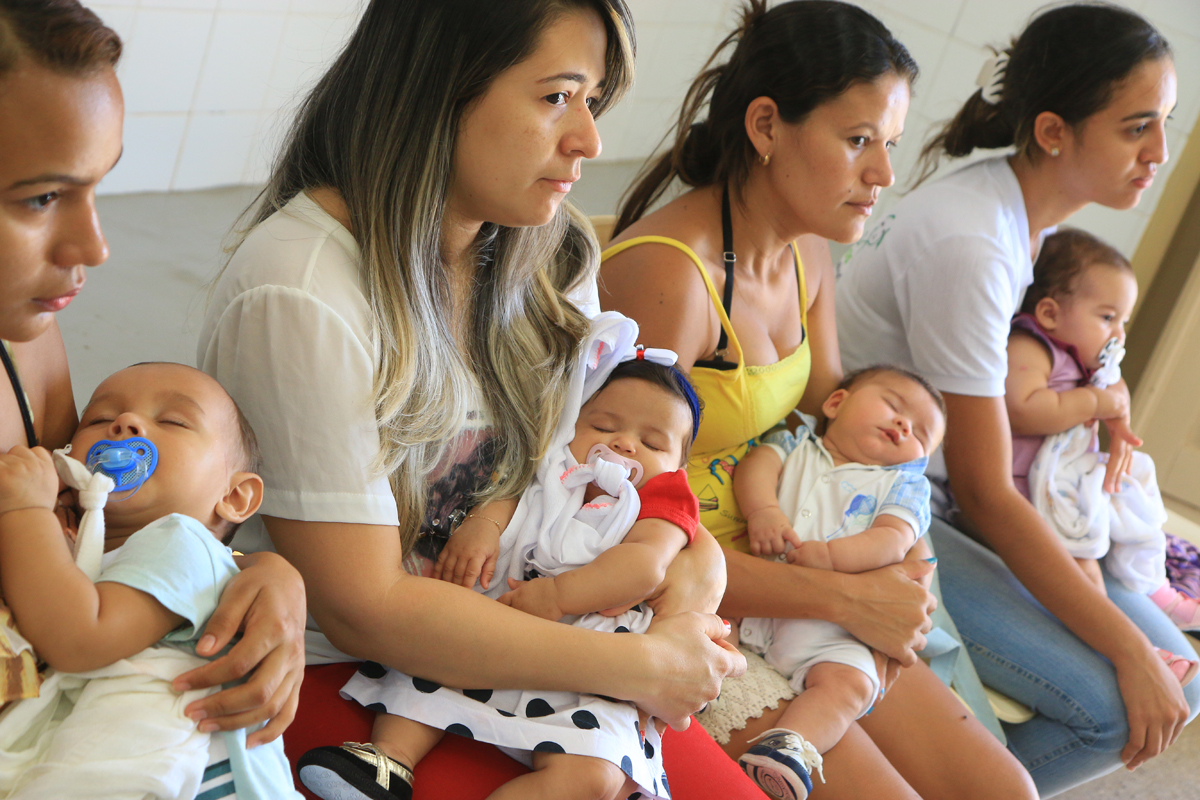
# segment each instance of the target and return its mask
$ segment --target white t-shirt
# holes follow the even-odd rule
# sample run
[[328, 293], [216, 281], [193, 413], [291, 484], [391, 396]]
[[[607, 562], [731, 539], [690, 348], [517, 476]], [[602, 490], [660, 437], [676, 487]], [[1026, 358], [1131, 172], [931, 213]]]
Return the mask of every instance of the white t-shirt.
[[[878, 363], [890, 363], [918, 371], [944, 392], [981, 397], [1003, 397], [1007, 369], [1007, 345], [1010, 323], [1033, 279], [1029, 224], [1023, 194], [1005, 155], [974, 163], [913, 191], [849, 251], [837, 268], [836, 309], [839, 344], [844, 368], [849, 371]], [[944, 490], [946, 472], [941, 450], [932, 457], [927, 475]], [[935, 488], [934, 505], [939, 516], [947, 512], [948, 496]]]
[[[260, 514], [294, 520], [382, 525], [398, 525], [398, 511], [387, 477], [373, 468], [381, 448], [373, 402], [373, 380], [377, 365], [377, 345], [371, 329], [370, 312], [360, 276], [360, 249], [350, 233], [303, 192], [247, 235], [215, 287], [202, 325], [197, 358], [200, 368], [217, 379], [241, 407], [260, 443], [265, 491]], [[486, 448], [491, 430], [482, 396], [463, 422], [463, 431], [430, 486], [427, 523], [442, 527], [444, 513], [492, 472]], [[245, 553], [274, 549], [258, 514], [239, 529], [234, 545]], [[309, 617], [309, 663], [346, 658], [331, 647]], [[590, 316], [599, 310], [595, 282], [571, 299]]]

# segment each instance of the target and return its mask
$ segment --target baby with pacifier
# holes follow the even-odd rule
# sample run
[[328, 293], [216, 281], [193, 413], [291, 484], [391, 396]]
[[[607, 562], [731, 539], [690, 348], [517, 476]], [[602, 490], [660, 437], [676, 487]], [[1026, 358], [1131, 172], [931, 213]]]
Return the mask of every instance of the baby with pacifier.
[[[1200, 630], [1200, 604], [1169, 586], [1165, 570], [1165, 512], [1151, 457], [1134, 451], [1126, 474], [1120, 475], [1115, 492], [1103, 489], [1108, 455], [1098, 451], [1097, 420], [1111, 420], [1110, 431], [1137, 447], [1141, 442], [1128, 428], [1129, 411], [1126, 393], [1110, 388], [1121, 380], [1119, 364], [1124, 354], [1125, 326], [1137, 300], [1138, 287], [1129, 261], [1114, 249], [1086, 232], [1065, 228], [1046, 238], [1034, 267], [1034, 280], [1013, 323], [1008, 346], [1009, 368], [1006, 384], [1006, 402], [1013, 434], [1013, 481], [1044, 517], [1101, 592], [1106, 591], [1098, 560], [1103, 557], [1109, 574], [1132, 591], [1148, 595], [1181, 630]], [[1191, 681], [1200, 666], [1196, 661], [1159, 649], [1159, 653], [1183, 684]]]
[[[688, 487], [684, 465], [699, 422], [700, 404], [686, 377], [674, 368], [674, 352], [635, 348], [637, 324], [611, 311], [594, 319], [591, 336], [583, 345], [562, 418], [535, 479], [519, 500], [489, 502], [474, 508], [450, 538], [437, 561], [434, 577], [477, 589], [517, 609], [551, 620], [603, 631], [643, 633], [653, 614], [643, 601], [661, 584], [671, 560], [693, 539], [698, 523], [698, 502]], [[323, 798], [411, 798], [412, 769], [446, 732], [494, 743], [534, 771], [499, 787], [490, 798], [583, 798], [670, 797], [661, 759], [661, 729], [626, 702], [569, 692], [472, 689], [460, 692], [368, 662], [344, 688], [342, 694], [378, 711], [370, 744], [317, 748], [300, 759], [300, 781]]]
[[[821, 407], [827, 421], [821, 435], [815, 419], [804, 414], [794, 434], [784, 430], [770, 433], [743, 458], [734, 474], [734, 491], [746, 520], [752, 553], [805, 567], [858, 573], [899, 563], [930, 525], [930, 484], [923, 471], [945, 432], [945, 404], [939, 392], [920, 375], [890, 366], [875, 366], [848, 375]], [[854, 720], [870, 711], [881, 689], [873, 652], [838, 624], [821, 620], [748, 618], [740, 621], [740, 644], [759, 654], [787, 679], [797, 694], [773, 728], [763, 733], [739, 760], [742, 769], [772, 798], [803, 799], [811, 792], [813, 771], [823, 777], [823, 754], [838, 743]]]
[[[231, 398], [212, 377], [184, 365], [155, 363], [132, 366], [104, 380], [91, 398], [69, 447], [54, 453], [19, 446], [0, 458], [0, 584], [24, 635], [51, 668], [37, 697], [17, 701], [0, 718], [0, 798], [193, 797], [216, 778], [205, 774], [212, 752], [224, 752], [238, 798], [296, 797], [280, 739], [247, 752], [244, 729], [212, 736], [183, 714], [189, 703], [217, 689], [176, 693], [170, 686], [173, 678], [206, 662], [195, 654], [195, 646], [227, 583], [238, 571], [227, 543], [237, 526], [258, 510], [263, 490], [254, 435]], [[60, 477], [74, 492], [80, 514], [72, 555], [57, 508]]]

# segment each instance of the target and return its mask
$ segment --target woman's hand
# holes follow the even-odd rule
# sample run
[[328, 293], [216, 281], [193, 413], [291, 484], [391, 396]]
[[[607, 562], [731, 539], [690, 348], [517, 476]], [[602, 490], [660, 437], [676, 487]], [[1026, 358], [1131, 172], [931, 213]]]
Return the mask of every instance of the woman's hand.
[[295, 715], [304, 669], [304, 632], [306, 620], [305, 586], [299, 574], [281, 555], [266, 552], [240, 557], [241, 572], [230, 581], [195, 650], [202, 657], [212, 656], [225, 647], [240, 630], [242, 637], [224, 656], [174, 679], [176, 692], [217, 686], [250, 676], [246, 682], [191, 703], [184, 712], [206, 731], [242, 729], [266, 721], [267, 725], [247, 737], [247, 748], [273, 741], [288, 727]]
[[839, 596], [830, 600], [830, 607], [837, 611], [830, 620], [840, 625], [865, 644], [896, 660], [904, 667], [914, 666], [918, 658], [917, 652], [926, 646], [925, 634], [932, 629], [931, 613], [937, 608], [937, 600], [922, 584], [932, 573], [935, 565], [923, 560], [906, 560], [902, 563], [859, 574], [839, 574]]
[[728, 677], [738, 677], [746, 671], [745, 657], [723, 638], [731, 632], [728, 624], [712, 614], [681, 613], [667, 617], [655, 616], [646, 634], [635, 639], [645, 647], [647, 669], [640, 671], [641, 679], [629, 696], [640, 709], [665, 722], [676, 730], [685, 730], [690, 723], [690, 716], [719, 695], [722, 681]]
[[1128, 769], [1132, 770], [1166, 750], [1180, 734], [1186, 721], [1189, 709], [1178, 680], [1150, 645], [1127, 661], [1115, 664], [1119, 688], [1127, 711], [1129, 728], [1129, 740], [1121, 755], [1122, 760]]

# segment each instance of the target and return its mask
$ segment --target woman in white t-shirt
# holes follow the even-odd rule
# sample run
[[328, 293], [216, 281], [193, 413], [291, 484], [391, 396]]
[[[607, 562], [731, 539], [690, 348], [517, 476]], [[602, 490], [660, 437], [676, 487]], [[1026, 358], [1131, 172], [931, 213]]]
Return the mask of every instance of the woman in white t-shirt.
[[[675, 560], [650, 633], [632, 638], [550, 623], [426, 575], [455, 525], [493, 525], [482, 516], [464, 517], [481, 499], [515, 497], [529, 481], [561, 412], [568, 371], [588, 320], [563, 294], [582, 295], [594, 310], [598, 251], [587, 223], [563, 202], [585, 159], [601, 151], [593, 117], [618, 99], [632, 79], [632, 20], [622, 0], [524, 0], [520, 2], [373, 0], [342, 53], [306, 98], [252, 224], [213, 290], [197, 357], [240, 403], [262, 446], [266, 492], [261, 519], [248, 523], [238, 545], [255, 549], [272, 545], [305, 576], [310, 612], [309, 663], [362, 660], [368, 673], [385, 664], [427, 680], [464, 688], [580, 691], [626, 699], [677, 727], [717, 693], [722, 677], [745, 669], [742, 657], [719, 641], [727, 628], [717, 617], [672, 612], [715, 609], [725, 582], [719, 549], [706, 533]], [[288, 744], [292, 753], [367, 735], [346, 735], [303, 704]], [[460, 761], [450, 775], [442, 758], [443, 780], [477, 781], [479, 770]], [[708, 740], [697, 732], [676, 748], [691, 751]]]
[[[1167, 156], [1163, 126], [1176, 98], [1175, 72], [1168, 43], [1145, 19], [1113, 5], [1077, 5], [1054, 8], [1035, 18], [1010, 49], [989, 64], [978, 91], [924, 152], [931, 167], [940, 155], [965, 156], [974, 149], [1016, 146], [1015, 154], [977, 162], [914, 190], [846, 256], [838, 282], [837, 317], [843, 364], [850, 370], [883, 360], [920, 370], [945, 394], [949, 412], [943, 459], [930, 466], [938, 517], [929, 531], [939, 562], [942, 593], [984, 682], [1040, 712], [1031, 721], [1006, 727], [1010, 748], [1028, 768], [1045, 797], [1124, 765], [1132, 769], [1163, 751], [1200, 706], [1200, 687], [1182, 688], [1148, 643], [1188, 655], [1191, 646], [1152, 602], [1108, 580], [1106, 600], [1012, 483], [1011, 436], [1004, 398], [1009, 324], [1032, 278], [1032, 263], [1043, 236], [1090, 201], [1120, 209], [1134, 206]], [[1113, 441], [1107, 485], [1119, 480], [1136, 440], [1126, 417], [1105, 421]]]

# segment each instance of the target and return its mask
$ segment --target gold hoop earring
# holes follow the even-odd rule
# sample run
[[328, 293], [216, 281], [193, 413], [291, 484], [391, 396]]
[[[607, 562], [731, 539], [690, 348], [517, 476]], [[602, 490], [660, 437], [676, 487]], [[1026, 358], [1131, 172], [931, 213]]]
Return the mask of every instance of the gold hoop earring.
[[763, 166], [768, 166], [772, 157], [770, 153], [767, 153], [759, 156], [759, 163]]
[[1050, 153], [1052, 157], [1058, 157], [1060, 154], [1060, 149], [1057, 147], [1055, 147], [1051, 149]]

